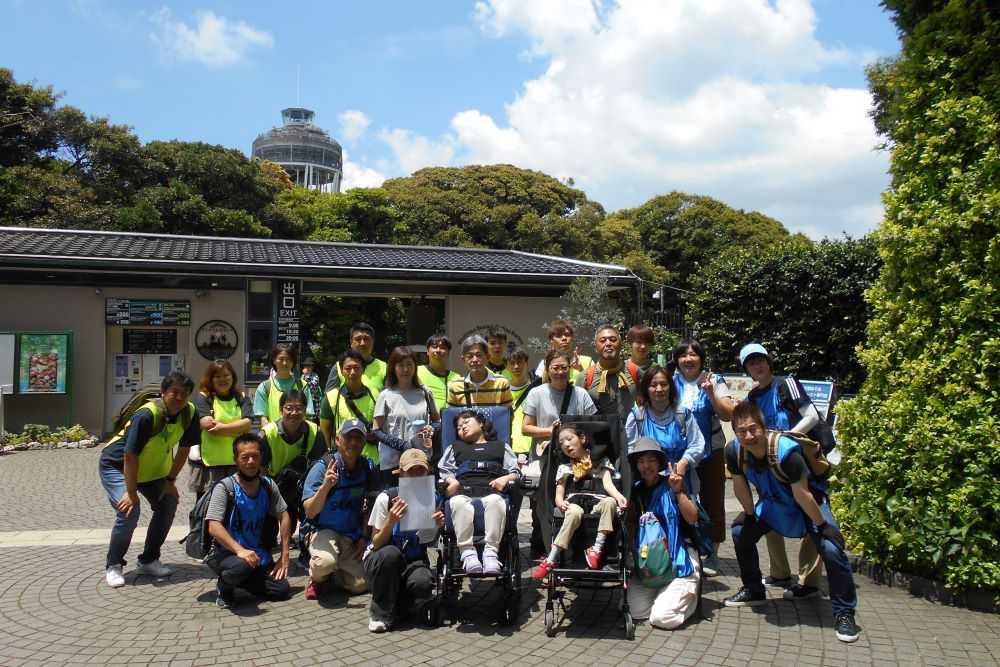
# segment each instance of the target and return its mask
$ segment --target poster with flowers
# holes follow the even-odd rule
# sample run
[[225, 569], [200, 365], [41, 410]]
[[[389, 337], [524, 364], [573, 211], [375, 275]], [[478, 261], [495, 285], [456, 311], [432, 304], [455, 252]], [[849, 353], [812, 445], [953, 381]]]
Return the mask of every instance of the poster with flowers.
[[69, 358], [69, 334], [63, 333], [49, 334], [21, 333], [18, 337], [19, 363], [19, 375], [18, 392], [24, 394], [39, 394], [43, 393], [66, 394]]

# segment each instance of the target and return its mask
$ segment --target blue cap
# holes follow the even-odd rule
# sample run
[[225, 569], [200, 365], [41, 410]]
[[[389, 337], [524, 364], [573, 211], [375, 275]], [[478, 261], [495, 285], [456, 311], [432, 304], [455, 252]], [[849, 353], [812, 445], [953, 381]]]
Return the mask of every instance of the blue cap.
[[367, 429], [364, 423], [361, 420], [354, 419], [343, 422], [338, 432], [342, 435], [345, 435], [349, 432], [354, 431], [358, 431], [363, 435], [367, 435]]
[[744, 346], [739, 353], [740, 362], [741, 366], [745, 367], [746, 361], [750, 356], [758, 354], [770, 359], [770, 356], [766, 349], [759, 343], [751, 343]]

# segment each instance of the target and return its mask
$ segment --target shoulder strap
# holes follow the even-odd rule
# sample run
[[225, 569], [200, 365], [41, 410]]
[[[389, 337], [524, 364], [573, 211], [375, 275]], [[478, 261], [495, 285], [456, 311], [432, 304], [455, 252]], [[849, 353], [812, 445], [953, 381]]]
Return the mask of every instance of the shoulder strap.
[[781, 482], [785, 484], [789, 484], [789, 480], [780, 467], [779, 453], [778, 449], [779, 441], [782, 433], [773, 431], [768, 433], [768, 444], [767, 455], [769, 467], [776, 478]]
[[513, 406], [512, 411], [516, 411], [523, 403], [526, 399], [529, 393], [536, 387], [543, 383], [537, 378], [528, 384], [529, 385], [524, 391], [518, 398], [515, 402]]
[[639, 368], [633, 361], [629, 360], [627, 364], [627, 367], [634, 384], [638, 386], [639, 380], [638, 374], [639, 372]]
[[157, 409], [152, 411], [153, 420], [152, 429], [150, 435], [151, 438], [160, 434], [165, 428], [165, 421], [166, 408], [162, 398], [158, 398], [151, 401], [156, 405]]
[[592, 387], [594, 379], [595, 371], [597, 364], [593, 362], [588, 368], [586, 372], [585, 377], [584, 388], [588, 390]]
[[463, 377], [463, 392], [465, 400], [466, 407], [472, 407], [472, 405], [468, 383]]
[[[364, 418], [354, 400], [349, 396], [345, 395], [338, 390], [338, 396], [343, 396], [345, 403], [357, 419], [361, 421], [369, 431], [371, 428], [371, 422]], [[370, 397], [371, 393], [367, 386], [365, 388]]]
[[574, 392], [574, 386], [572, 383], [568, 383], [567, 388], [564, 393], [564, 394], [559, 414], [561, 418], [561, 416], [565, 414], [568, 409], [570, 403]]

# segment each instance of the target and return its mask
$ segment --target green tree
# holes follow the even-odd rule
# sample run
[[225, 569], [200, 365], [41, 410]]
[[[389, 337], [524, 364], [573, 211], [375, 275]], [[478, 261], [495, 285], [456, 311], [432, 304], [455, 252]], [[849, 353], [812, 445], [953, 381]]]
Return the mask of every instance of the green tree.
[[50, 88], [36, 88], [29, 84], [20, 84], [15, 81], [12, 70], [0, 68], [0, 168], [35, 163], [42, 159], [44, 155], [56, 149], [56, 130], [51, 119], [58, 98]]
[[860, 354], [869, 375], [858, 397], [840, 408], [845, 482], [834, 499], [853, 547], [879, 562], [920, 575], [940, 578], [951, 588], [1000, 587], [1000, 323], [1000, 103], [1000, 9], [993, 1], [887, 0], [882, 4], [890, 11], [903, 39], [901, 55], [868, 70], [875, 101], [873, 117], [891, 152], [891, 187], [885, 194], [886, 218], [875, 236], [885, 265], [880, 278], [867, 295], [873, 309], [867, 345]]
[[[575, 340], [582, 354], [590, 354], [597, 328], [602, 325], [611, 324], [620, 327], [622, 323], [622, 311], [609, 289], [606, 277], [597, 276], [575, 278], [560, 299], [562, 306], [558, 314], [553, 315], [553, 319], [565, 319], [573, 323]], [[548, 343], [537, 337], [532, 337], [526, 342], [529, 348], [540, 353], [548, 350]], [[540, 322], [539, 329], [547, 328], [548, 322]]]
[[763, 246], [787, 239], [790, 235], [781, 223], [760, 213], [738, 210], [709, 197], [676, 192], [654, 197], [637, 208], [620, 210], [610, 215], [609, 221], [626, 221], [636, 229], [650, 258], [663, 270], [664, 276], [661, 281], [682, 289], [689, 289], [693, 275], [709, 261], [725, 249], [734, 245], [746, 246], [757, 245]]
[[880, 262], [874, 243], [870, 239], [826, 241], [816, 244], [795, 238], [765, 247], [732, 247], [716, 257], [694, 278], [690, 303], [690, 320], [713, 365], [721, 370], [737, 367], [739, 347], [753, 340], [763, 343], [775, 359], [777, 370], [804, 378], [835, 380], [840, 386], [841, 392], [854, 393], [865, 377], [854, 348], [864, 340], [869, 311], [863, 293], [877, 278]]

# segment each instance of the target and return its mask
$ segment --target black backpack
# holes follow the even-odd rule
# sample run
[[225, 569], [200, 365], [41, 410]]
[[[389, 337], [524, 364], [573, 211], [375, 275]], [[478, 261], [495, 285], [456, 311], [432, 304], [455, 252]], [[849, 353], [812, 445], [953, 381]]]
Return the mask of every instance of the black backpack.
[[218, 482], [209, 490], [201, 496], [189, 514], [189, 533], [179, 541], [184, 545], [186, 554], [192, 558], [203, 560], [210, 554], [213, 542], [208, 530], [206, 516], [215, 487], [220, 484], [226, 489], [228, 497], [226, 515], [229, 515], [235, 495], [235, 481], [233, 476], [227, 476]]
[[[795, 404], [795, 400], [792, 395], [792, 391], [798, 392], [802, 390], [801, 385], [792, 376], [774, 376], [772, 382], [776, 383], [779, 403], [784, 410], [790, 415], [790, 427], [794, 426], [800, 415], [799, 411]], [[824, 455], [829, 454], [837, 445], [831, 426], [825, 421], [817, 408], [810, 400], [810, 404], [817, 413], [818, 421], [816, 425], [805, 434], [810, 439], [820, 444]], [[789, 384], [794, 383], [794, 390]]]

